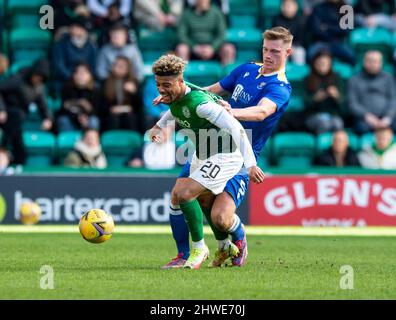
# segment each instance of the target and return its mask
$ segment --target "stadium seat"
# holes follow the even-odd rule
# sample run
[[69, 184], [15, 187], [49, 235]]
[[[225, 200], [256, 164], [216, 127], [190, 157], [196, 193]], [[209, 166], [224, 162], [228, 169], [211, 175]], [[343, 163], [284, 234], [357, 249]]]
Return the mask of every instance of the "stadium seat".
[[73, 149], [76, 142], [80, 139], [82, 135], [80, 131], [69, 131], [65, 132], [62, 132], [58, 134], [57, 141], [57, 159], [61, 165], [62, 165], [65, 158], [69, 152]]
[[289, 62], [286, 66], [286, 76], [288, 80], [291, 84], [293, 92], [293, 95], [295, 95], [303, 97], [304, 95], [304, 78], [308, 75], [310, 70], [308, 65], [299, 65]]
[[8, 0], [8, 11], [12, 14], [20, 13], [21, 12], [29, 12], [37, 14], [39, 12], [39, 8], [43, 5], [45, 5], [49, 3], [49, 1], [47, 0], [27, 0], [29, 1], [23, 0]]
[[105, 153], [110, 167], [124, 167], [127, 161], [133, 152], [135, 152], [138, 148], [142, 146], [142, 136], [138, 132], [126, 130], [111, 130], [103, 133], [101, 139], [102, 146]]
[[55, 138], [53, 134], [49, 132], [35, 131], [24, 131], [23, 134], [23, 138], [27, 151], [28, 156], [27, 158], [26, 165], [29, 166], [44, 167], [52, 165], [54, 155], [55, 147]]
[[364, 134], [360, 137], [360, 148], [363, 149], [374, 144], [375, 140], [375, 138], [374, 133], [370, 133], [372, 132]]
[[190, 61], [187, 66], [185, 71], [185, 75], [186, 79], [194, 84], [201, 86], [209, 85], [219, 81], [223, 74], [223, 70], [219, 62], [212, 61]]
[[237, 50], [237, 61], [240, 62], [257, 61], [261, 61], [262, 33], [260, 29], [256, 28], [228, 28], [226, 35], [226, 41], [232, 43], [236, 46]]
[[233, 28], [256, 28], [257, 26], [257, 17], [253, 15], [238, 15], [234, 14], [229, 16], [230, 26], [228, 27]]
[[11, 18], [11, 27], [12, 29], [19, 28], [39, 28], [40, 15], [36, 13], [38, 12], [32, 13], [28, 13], [20, 12], [22, 13], [13, 14]]
[[300, 96], [292, 94], [290, 100], [287, 110], [288, 111], [302, 111], [305, 109], [304, 102], [303, 98]]
[[51, 36], [50, 32], [39, 29], [20, 28], [11, 31], [10, 36], [10, 48], [12, 55], [13, 61], [33, 61], [44, 56], [47, 56], [49, 46], [51, 40]]
[[390, 62], [391, 58], [392, 50], [392, 34], [385, 29], [381, 28], [370, 29], [366, 28], [358, 28], [353, 30], [350, 34], [350, 42], [352, 46], [356, 51], [357, 61], [362, 61], [364, 53], [369, 50], [372, 49], [378, 50], [382, 52], [384, 56], [384, 62]]
[[277, 165], [281, 167], [296, 168], [306, 168], [311, 166], [314, 154], [315, 148], [315, 138], [312, 134], [301, 132], [297, 132], [289, 133], [285, 132], [276, 134], [273, 138], [273, 151], [274, 159]]
[[272, 157], [271, 153], [272, 147], [272, 139], [270, 138], [265, 145], [258, 158], [257, 161], [258, 166], [263, 169], [270, 167], [271, 161], [271, 157]]
[[248, 15], [252, 16], [256, 15], [257, 16], [259, 12], [259, 9], [258, 0], [229, 0], [230, 14], [231, 15], [237, 14], [240, 15]]
[[[331, 132], [327, 132], [321, 134], [317, 136], [316, 145], [316, 150], [317, 154], [320, 154], [325, 150], [331, 147], [333, 138], [333, 133]], [[352, 132], [348, 132], [349, 142], [350, 146], [354, 151], [358, 151], [360, 148], [360, 142], [358, 136], [357, 136]]]
[[176, 45], [176, 35], [174, 30], [168, 28], [163, 31], [154, 31], [146, 28], [142, 28], [139, 32], [138, 40], [138, 44], [143, 56], [144, 61], [150, 63], [159, 58], [163, 54], [169, 51], [174, 49]]

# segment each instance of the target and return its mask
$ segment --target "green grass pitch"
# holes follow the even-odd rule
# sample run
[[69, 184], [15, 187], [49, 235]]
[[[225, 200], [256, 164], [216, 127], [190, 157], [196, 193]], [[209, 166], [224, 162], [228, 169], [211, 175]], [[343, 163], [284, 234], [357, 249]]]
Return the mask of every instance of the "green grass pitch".
[[[267, 235], [248, 234], [249, 253], [247, 266], [240, 268], [228, 268], [214, 269], [208, 268], [208, 261], [198, 270], [160, 270], [161, 266], [175, 255], [175, 247], [170, 234], [158, 233], [115, 233], [108, 242], [101, 244], [91, 244], [83, 240], [78, 232], [46, 233], [36, 233], [9, 231], [0, 229], [0, 299], [206, 299], [396, 299], [396, 236], [359, 236]], [[40, 268], [44, 265], [50, 265], [54, 271], [54, 290], [44, 290], [40, 288]], [[353, 289], [340, 289], [340, 280], [343, 276], [339, 270], [344, 265], [350, 265], [353, 269]], [[216, 246], [213, 236], [206, 235], [207, 242], [213, 256]]]

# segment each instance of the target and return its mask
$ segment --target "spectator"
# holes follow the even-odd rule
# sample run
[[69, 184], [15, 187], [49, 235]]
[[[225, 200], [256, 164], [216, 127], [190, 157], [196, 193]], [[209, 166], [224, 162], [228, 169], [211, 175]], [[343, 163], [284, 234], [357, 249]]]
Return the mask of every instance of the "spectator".
[[303, 48], [305, 22], [303, 16], [298, 14], [298, 4], [296, 0], [282, 0], [281, 12], [274, 19], [273, 26], [281, 26], [286, 28], [290, 30], [293, 35], [293, 51], [291, 56], [291, 60], [295, 63], [301, 65], [305, 64], [305, 56], [306, 54], [304, 46]]
[[75, 19], [69, 27], [69, 33], [62, 36], [62, 38], [53, 45], [53, 60], [55, 75], [57, 82], [57, 89], [61, 88], [61, 83], [70, 79], [77, 64], [84, 62], [90, 65], [91, 70], [95, 70], [96, 53], [96, 49], [93, 43], [89, 39], [88, 32], [85, 20], [81, 19]]
[[131, 15], [133, 1], [129, 0], [87, 0], [87, 4], [89, 9], [92, 14], [99, 18], [105, 18], [109, 16], [109, 9], [111, 5], [115, 3], [118, 4], [120, 12], [123, 17], [127, 17]]
[[314, 7], [319, 4], [324, 2], [326, 0], [302, 0], [301, 3], [302, 10], [304, 15], [305, 16], [307, 17], [311, 15]]
[[369, 28], [373, 28], [380, 27], [385, 28], [393, 32], [396, 28], [396, 22], [395, 3], [394, 1], [372, 0], [359, 0], [355, 6], [355, 17], [357, 26], [363, 26]]
[[140, 23], [151, 29], [158, 30], [162, 30], [167, 27], [172, 27], [176, 26], [178, 19], [182, 13], [183, 9], [183, 0], [153, 0], [149, 1], [143, 0], [135, 0], [134, 18]]
[[349, 106], [354, 122], [355, 133], [362, 134], [381, 128], [391, 126], [395, 131], [396, 127], [396, 96], [395, 83], [392, 75], [382, 70], [382, 54], [378, 51], [368, 51], [364, 57], [364, 61], [363, 70], [351, 78], [348, 83], [348, 92]]
[[8, 151], [8, 150], [3, 147], [0, 147], [0, 176], [5, 175], [10, 175], [14, 174], [14, 170], [10, 165], [11, 160], [10, 159], [11, 157]]
[[331, 148], [325, 151], [320, 155], [316, 157], [314, 161], [315, 165], [322, 166], [340, 167], [353, 166], [360, 166], [360, 163], [356, 154], [349, 146], [349, 139], [347, 133], [343, 130], [339, 130], [333, 133], [333, 142]]
[[52, 126], [51, 114], [48, 111], [44, 85], [48, 78], [49, 74], [49, 63], [45, 60], [38, 60], [31, 68], [23, 69], [18, 73], [8, 78], [0, 83], [0, 125], [4, 131], [2, 146], [12, 145], [13, 159], [13, 164], [24, 164], [26, 159], [26, 152], [22, 135], [22, 125], [27, 113], [29, 112], [29, 104], [34, 103], [37, 105], [43, 119], [41, 127], [44, 130], [50, 130]]
[[99, 111], [99, 91], [95, 87], [95, 81], [88, 64], [82, 63], [77, 65], [70, 80], [63, 85], [62, 92], [62, 106], [59, 112], [57, 122], [59, 132], [85, 129], [90, 128], [98, 130], [100, 128], [98, 115]]
[[4, 78], [7, 73], [7, 72], [9, 65], [9, 61], [6, 55], [0, 54], [0, 80]]
[[103, 169], [107, 167], [107, 161], [100, 144], [99, 133], [96, 129], [88, 129], [84, 131], [83, 136], [81, 140], [77, 142], [73, 150], [69, 153], [64, 161], [65, 166], [73, 167], [77, 167], [96, 168]]
[[329, 131], [339, 130], [343, 129], [344, 125], [343, 121], [340, 115], [341, 111], [341, 95], [339, 89], [340, 78], [332, 71], [332, 56], [327, 52], [319, 52], [312, 61], [311, 66], [311, 72], [306, 78], [304, 82], [305, 90], [305, 100], [308, 116], [306, 123], [307, 128], [311, 131], [317, 134]]
[[131, 63], [131, 70], [140, 84], [144, 78], [144, 66], [140, 51], [135, 43], [128, 43], [128, 29], [122, 24], [115, 24], [110, 30], [110, 42], [102, 47], [99, 52], [96, 69], [97, 75], [100, 80], [105, 80], [110, 74], [113, 64], [118, 56], [124, 56], [128, 58]]
[[373, 146], [368, 146], [361, 151], [358, 156], [361, 163], [364, 168], [371, 169], [387, 169], [396, 170], [396, 145], [393, 141], [393, 134], [392, 129], [388, 128], [380, 128], [375, 131], [375, 142]]
[[148, 169], [156, 170], [173, 169], [176, 165], [176, 146], [174, 140], [174, 126], [168, 126], [165, 130], [165, 135], [161, 142], [147, 142], [135, 153], [131, 157], [128, 163], [128, 166], [136, 168], [143, 167], [143, 166]]
[[135, 130], [144, 133], [144, 118], [142, 114], [142, 107], [143, 103], [141, 98], [141, 94], [139, 84], [131, 70], [131, 63], [127, 57], [119, 56], [116, 59], [113, 65], [110, 76], [105, 80], [103, 87], [105, 110], [106, 117], [105, 118], [107, 122], [105, 125], [108, 130], [120, 129]]
[[340, 21], [341, 17], [340, 8], [345, 4], [343, 0], [326, 0], [326, 1], [315, 6], [311, 15], [308, 20], [306, 31], [309, 30], [311, 34], [311, 42], [313, 43], [308, 50], [308, 60], [311, 61], [312, 57], [314, 57], [318, 51], [325, 49], [329, 51], [333, 57], [350, 64], [355, 65], [355, 57], [354, 53], [347, 43], [349, 30], [340, 27]]
[[[110, 41], [109, 32], [114, 25], [119, 24], [123, 24], [126, 28], [130, 28], [134, 25], [129, 16], [125, 17], [121, 15], [119, 4], [118, 2], [115, 2], [109, 6], [108, 11], [108, 15], [104, 19], [100, 29], [100, 35], [98, 41], [98, 46], [101, 47]], [[131, 34], [132, 29], [129, 33]], [[133, 40], [135, 40], [135, 36], [134, 38]]]
[[86, 0], [53, 0], [49, 3], [54, 9], [55, 19], [54, 17], [55, 29], [55, 40], [59, 40], [64, 33], [68, 32], [69, 25], [73, 24], [75, 19], [85, 19], [89, 30], [90, 29], [93, 28], [93, 23], [90, 12], [86, 4]]
[[220, 10], [215, 6], [211, 6], [211, 0], [197, 0], [196, 5], [194, 9], [187, 8], [183, 13], [179, 21], [177, 33], [179, 43], [176, 48], [176, 54], [185, 60], [193, 59], [206, 60], [219, 59], [223, 66], [235, 62], [236, 51], [234, 45], [229, 43], [225, 43], [225, 38], [226, 24], [224, 16]]

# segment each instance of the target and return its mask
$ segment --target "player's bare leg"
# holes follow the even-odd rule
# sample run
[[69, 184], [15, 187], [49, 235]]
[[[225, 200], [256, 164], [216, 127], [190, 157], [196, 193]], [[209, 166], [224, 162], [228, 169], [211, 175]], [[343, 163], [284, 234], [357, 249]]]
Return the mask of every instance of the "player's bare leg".
[[[202, 209], [218, 243], [218, 248], [215, 254], [214, 259], [211, 264], [212, 267], [219, 267], [225, 263], [229, 259], [234, 257], [238, 255], [239, 251], [235, 244], [230, 241], [226, 226], [221, 230], [215, 225], [220, 225], [219, 221], [214, 222], [212, 218], [212, 209], [215, 199], [215, 195], [212, 193], [205, 193], [198, 198]], [[229, 211], [234, 210], [235, 213], [235, 205], [232, 207], [231, 205], [227, 204]], [[228, 219], [230, 222], [230, 226], [232, 223], [232, 214]], [[224, 218], [215, 217], [219, 219], [223, 219]], [[221, 216], [221, 214], [218, 215]], [[230, 214], [227, 215], [230, 216]]]

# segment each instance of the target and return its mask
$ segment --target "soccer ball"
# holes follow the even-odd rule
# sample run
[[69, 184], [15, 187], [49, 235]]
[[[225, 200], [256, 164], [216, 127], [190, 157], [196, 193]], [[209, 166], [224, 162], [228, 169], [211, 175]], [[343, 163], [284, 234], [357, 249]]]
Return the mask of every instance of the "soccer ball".
[[39, 205], [37, 203], [33, 202], [24, 202], [20, 207], [20, 220], [22, 224], [29, 225], [37, 224], [41, 216], [41, 209]]
[[86, 241], [93, 243], [101, 243], [110, 239], [114, 230], [114, 223], [113, 218], [104, 211], [100, 209], [91, 209], [82, 216], [79, 223], [79, 229], [82, 236]]

